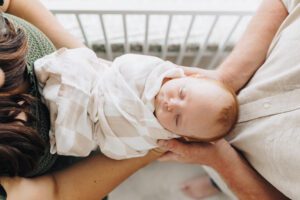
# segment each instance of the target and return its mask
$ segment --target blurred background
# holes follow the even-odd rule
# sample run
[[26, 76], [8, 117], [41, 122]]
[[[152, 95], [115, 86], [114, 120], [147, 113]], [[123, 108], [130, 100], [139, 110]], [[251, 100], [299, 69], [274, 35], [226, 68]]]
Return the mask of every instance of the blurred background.
[[146, 0], [87, 0], [83, 1], [77, 0], [43, 0], [46, 6], [55, 13], [60, 22], [72, 33], [83, 41], [92, 48], [103, 58], [111, 60], [115, 57], [128, 52], [149, 54], [161, 57], [180, 64], [212, 68], [216, 66], [231, 50], [245, 28], [255, 10], [261, 0]]
[[[83, 0], [42, 0], [46, 7], [50, 9], [61, 23], [73, 34], [96, 52], [99, 57], [110, 60], [124, 53], [136, 53], [154, 55], [174, 62], [179, 65], [194, 66], [211, 69], [215, 68], [231, 51], [241, 35], [259, 4], [261, 0]], [[163, 163], [155, 162], [136, 173], [112, 192], [109, 200], [190, 200], [180, 190], [182, 183], [191, 178], [205, 173], [200, 166], [172, 163]], [[229, 199], [233, 198], [219, 195], [208, 199]]]

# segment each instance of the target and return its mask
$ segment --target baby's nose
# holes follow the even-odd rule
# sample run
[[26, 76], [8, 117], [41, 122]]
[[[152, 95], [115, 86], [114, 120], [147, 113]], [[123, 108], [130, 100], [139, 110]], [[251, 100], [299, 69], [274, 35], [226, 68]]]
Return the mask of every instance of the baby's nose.
[[178, 106], [178, 101], [177, 103], [176, 99], [171, 98], [166, 102], [165, 102], [164, 106], [165, 104], [165, 110], [169, 111], [167, 112], [172, 112], [176, 110]]

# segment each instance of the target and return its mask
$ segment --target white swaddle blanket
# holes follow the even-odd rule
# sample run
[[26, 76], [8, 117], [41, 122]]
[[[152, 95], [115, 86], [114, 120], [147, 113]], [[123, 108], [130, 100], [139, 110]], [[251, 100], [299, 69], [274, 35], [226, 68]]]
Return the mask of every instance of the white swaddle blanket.
[[156, 143], [157, 139], [167, 139], [177, 137], [177, 135], [171, 133], [163, 128], [159, 123], [154, 115], [154, 100], [156, 95], [159, 91], [164, 78], [174, 78], [184, 76], [183, 70], [177, 67], [172, 63], [155, 57], [130, 54], [124, 55], [115, 59], [112, 63], [98, 58], [94, 52], [87, 48], [80, 48], [76, 49], [61, 49], [36, 61], [35, 64], [35, 72], [39, 83], [44, 100], [50, 111], [50, 116], [51, 126], [50, 133], [51, 153], [55, 153], [63, 155], [86, 156], [98, 146], [105, 155], [115, 159], [122, 159], [143, 156], [151, 149], [157, 147]]

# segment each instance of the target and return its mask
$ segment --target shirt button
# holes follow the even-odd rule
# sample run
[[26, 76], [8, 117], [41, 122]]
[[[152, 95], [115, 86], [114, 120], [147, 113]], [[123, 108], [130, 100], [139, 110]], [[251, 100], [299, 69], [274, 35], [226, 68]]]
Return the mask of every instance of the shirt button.
[[268, 102], [267, 102], [263, 104], [263, 107], [267, 109], [271, 107], [271, 104]]

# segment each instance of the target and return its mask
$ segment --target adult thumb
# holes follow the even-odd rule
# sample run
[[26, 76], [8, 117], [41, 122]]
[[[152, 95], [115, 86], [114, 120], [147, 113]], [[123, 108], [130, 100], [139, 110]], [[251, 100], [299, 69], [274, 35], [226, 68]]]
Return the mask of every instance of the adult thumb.
[[158, 141], [158, 143], [159, 147], [167, 151], [169, 151], [180, 156], [186, 155], [185, 154], [188, 150], [189, 149], [188, 145], [181, 142], [175, 139], [170, 139], [172, 140], [162, 140]]

